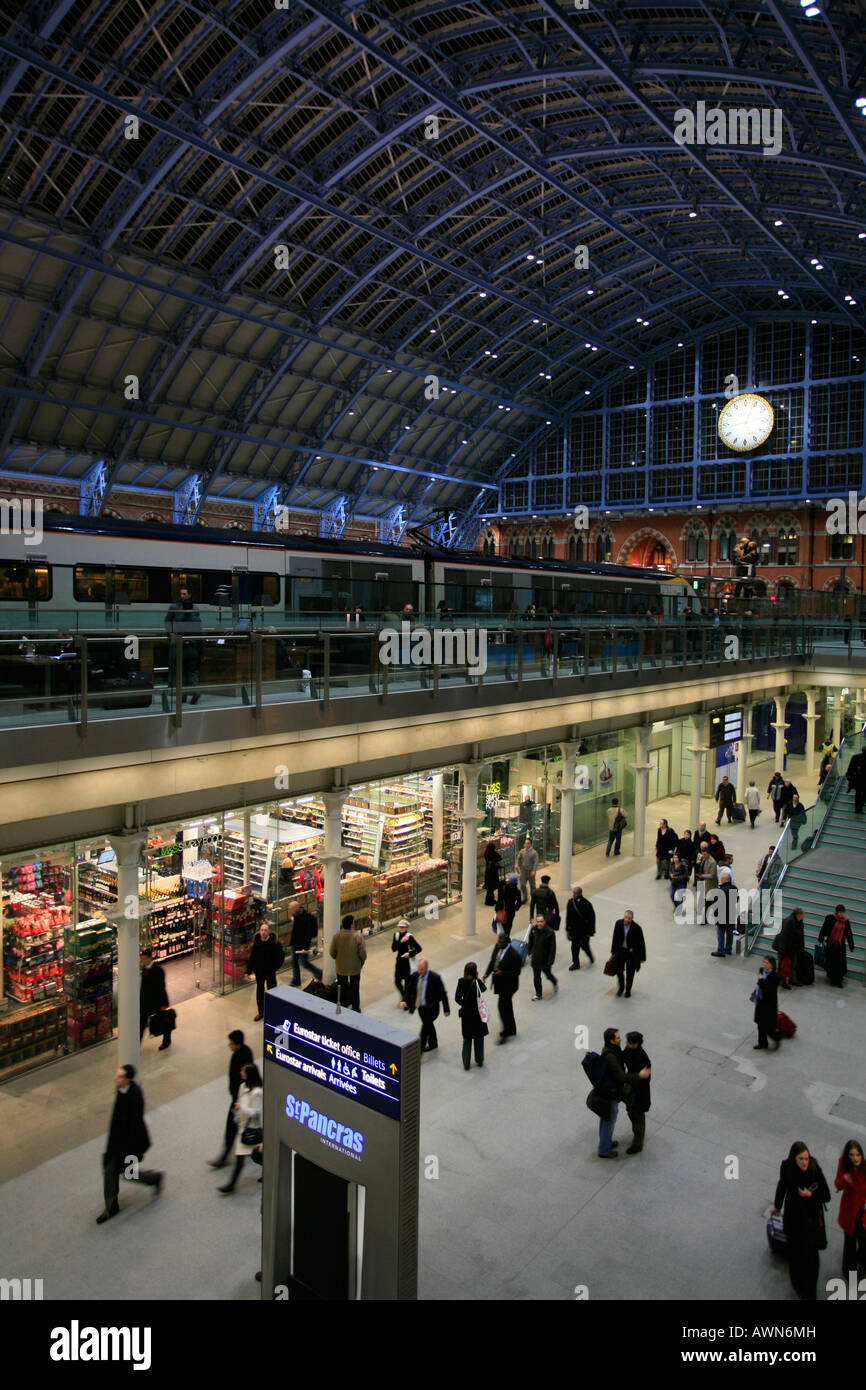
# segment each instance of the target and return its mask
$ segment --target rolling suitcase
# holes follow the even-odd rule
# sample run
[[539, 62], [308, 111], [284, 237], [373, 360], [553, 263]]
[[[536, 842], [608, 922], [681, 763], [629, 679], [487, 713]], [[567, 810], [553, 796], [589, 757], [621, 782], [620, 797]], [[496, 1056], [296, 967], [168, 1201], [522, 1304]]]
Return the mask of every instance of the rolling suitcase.
[[767, 1219], [766, 1229], [768, 1242], [771, 1251], [775, 1254], [783, 1255], [787, 1258], [789, 1254], [788, 1240], [784, 1231], [783, 1222], [781, 1215], [770, 1215]]
[[732, 817], [735, 822], [745, 822], [746, 818], [746, 809], [744, 803], [735, 803], [732, 809]]
[[815, 964], [812, 954], [807, 951], [798, 954], [796, 974], [798, 983], [802, 986], [808, 986], [814, 984], [815, 978]]
[[795, 1035], [797, 1027], [796, 1023], [786, 1014], [780, 1011], [777, 1017], [777, 1030], [786, 1038], [791, 1038]]

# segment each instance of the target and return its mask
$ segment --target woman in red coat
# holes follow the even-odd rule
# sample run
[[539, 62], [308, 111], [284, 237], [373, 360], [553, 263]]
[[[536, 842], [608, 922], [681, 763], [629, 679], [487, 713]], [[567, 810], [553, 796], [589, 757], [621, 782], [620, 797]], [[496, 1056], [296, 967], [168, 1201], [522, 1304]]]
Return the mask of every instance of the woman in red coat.
[[852, 1140], [847, 1142], [838, 1163], [835, 1186], [842, 1194], [838, 1221], [845, 1234], [843, 1256], [843, 1271], [845, 1275], [856, 1269], [859, 1276], [866, 1274], [866, 1193], [866, 1167], [862, 1146], [856, 1141]]

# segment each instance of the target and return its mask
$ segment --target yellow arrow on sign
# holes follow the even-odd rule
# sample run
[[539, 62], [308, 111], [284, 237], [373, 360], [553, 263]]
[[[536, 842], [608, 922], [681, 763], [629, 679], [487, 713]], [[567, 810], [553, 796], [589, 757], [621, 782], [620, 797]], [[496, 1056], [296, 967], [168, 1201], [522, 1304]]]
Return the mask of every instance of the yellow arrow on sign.
[[392, 1075], [396, 1075], [397, 1071], [397, 1067], [394, 1063], [390, 1063], [390, 1068]]
[[267, 1050], [269, 1053], [273, 1053], [273, 1047], [270, 1043], [268, 1044], [267, 1045]]

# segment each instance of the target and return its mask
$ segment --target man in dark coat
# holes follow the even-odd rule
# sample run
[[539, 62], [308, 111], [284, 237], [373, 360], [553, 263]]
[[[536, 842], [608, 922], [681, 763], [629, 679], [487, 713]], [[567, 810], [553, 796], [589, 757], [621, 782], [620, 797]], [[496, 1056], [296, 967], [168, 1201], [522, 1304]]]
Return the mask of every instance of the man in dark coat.
[[[140, 1039], [144, 1036], [151, 1015], [169, 1008], [164, 968], [154, 961], [152, 949], [148, 948], [139, 953], [142, 972], [140, 988]], [[163, 1050], [171, 1045], [171, 1032], [167, 1030], [158, 1050]]]
[[421, 1021], [420, 1039], [422, 1052], [429, 1052], [437, 1049], [438, 1045], [435, 1023], [441, 1004], [445, 1018], [450, 1016], [449, 1002], [441, 976], [429, 969], [429, 962], [423, 957], [419, 957], [417, 972], [412, 975], [407, 983], [405, 999], [400, 1003], [399, 1007], [412, 1013], [417, 1008]]
[[293, 970], [291, 983], [295, 987], [300, 987], [301, 981], [300, 968], [301, 964], [318, 980], [322, 980], [322, 971], [309, 960], [310, 945], [318, 939], [318, 923], [311, 913], [300, 906], [299, 901], [293, 900], [288, 905], [288, 911], [292, 920], [292, 929], [291, 942], [293, 957]]
[[854, 814], [863, 814], [864, 804], [866, 800], [866, 754], [859, 752], [851, 760], [846, 773], [848, 793], [853, 791], [855, 796]]
[[779, 961], [779, 979], [783, 989], [791, 990], [792, 982], [796, 983], [798, 955], [805, 949], [804, 940], [804, 926], [805, 910], [797, 907], [783, 919], [780, 931], [773, 942], [774, 949], [777, 953]]
[[713, 957], [724, 958], [733, 954], [733, 937], [739, 922], [739, 908], [738, 891], [733, 881], [730, 869], [726, 868], [720, 871], [718, 887], [710, 894], [708, 902], [707, 921], [717, 929], [717, 949], [710, 953]]
[[242, 1081], [242, 1068], [254, 1062], [253, 1053], [244, 1040], [244, 1033], [240, 1030], [233, 1030], [228, 1036], [228, 1044], [231, 1054], [229, 1069], [230, 1104], [227, 1115], [222, 1152], [216, 1160], [209, 1161], [209, 1166], [216, 1168], [225, 1166], [237, 1133], [237, 1122], [235, 1117], [234, 1106], [237, 1101]]
[[144, 1120], [144, 1102], [141, 1090], [134, 1080], [136, 1072], [133, 1066], [127, 1065], [117, 1069], [114, 1079], [116, 1094], [103, 1163], [104, 1210], [96, 1219], [98, 1224], [103, 1224], [119, 1212], [119, 1181], [122, 1174], [126, 1180], [140, 1182], [156, 1188], [158, 1194], [162, 1184], [163, 1174], [154, 1170], [141, 1170], [139, 1165], [150, 1145], [150, 1139]]
[[633, 1128], [633, 1141], [625, 1153], [632, 1154], [641, 1152], [644, 1145], [646, 1121], [646, 1115], [651, 1105], [650, 1078], [641, 1075], [645, 1070], [651, 1073], [651, 1062], [643, 1047], [643, 1035], [639, 1032], [629, 1032], [626, 1036], [626, 1048], [622, 1056], [623, 1067], [629, 1074], [631, 1090], [631, 1095], [626, 1094], [626, 1109]]
[[645, 941], [642, 929], [635, 921], [631, 910], [626, 910], [622, 918], [617, 920], [614, 927], [611, 949], [611, 954], [614, 959], [618, 981], [618, 996], [630, 997], [634, 976], [646, 959]]
[[682, 837], [677, 842], [676, 852], [682, 862], [688, 865], [690, 871], [691, 870], [698, 852], [698, 847], [692, 837], [691, 830], [685, 830]]
[[784, 804], [781, 818], [783, 825], [789, 821], [791, 822], [791, 840], [792, 848], [797, 848], [799, 835], [807, 819], [806, 809], [799, 800], [799, 796], [795, 793], [792, 799]]
[[276, 972], [282, 967], [284, 960], [284, 952], [278, 940], [270, 931], [269, 924], [263, 921], [254, 937], [246, 971], [246, 978], [254, 976], [256, 981], [256, 994], [257, 1014], [253, 1021], [259, 1021], [263, 1016], [264, 996], [265, 988], [274, 988], [276, 984]]
[[779, 822], [782, 806], [782, 798], [784, 786], [784, 780], [780, 771], [775, 771], [768, 785], [767, 794], [771, 797], [773, 806], [776, 823]]
[[736, 799], [736, 789], [725, 774], [716, 790], [714, 799], [718, 802], [719, 812], [716, 823], [720, 826], [723, 814], [727, 814], [728, 824], [732, 822], [732, 812]]
[[518, 874], [510, 874], [501, 891], [501, 904], [506, 914], [506, 931], [509, 937], [515, 916], [522, 904], [522, 898]]
[[700, 846], [703, 841], [709, 842], [710, 832], [705, 822], [700, 822], [699, 826], [694, 831], [692, 837], [694, 843], [696, 847], [696, 855], [700, 850]]
[[558, 902], [554, 891], [550, 886], [550, 875], [543, 875], [537, 888], [533, 891], [530, 901], [530, 920], [540, 913], [548, 921], [554, 931], [558, 930], [560, 921], [560, 914]]
[[[609, 1098], [609, 1119], [599, 1118], [598, 1156], [615, 1160], [618, 1156], [618, 1142], [613, 1137], [620, 1102], [626, 1100], [633, 1086], [635, 1074], [627, 1072], [625, 1068], [620, 1033], [616, 1028], [607, 1028], [604, 1033], [604, 1046], [600, 1055], [605, 1066], [606, 1082], [600, 1094]], [[649, 1068], [643, 1068], [636, 1074], [639, 1080], [649, 1080]]]
[[777, 1027], [778, 1007], [778, 989], [779, 979], [776, 971], [774, 958], [768, 955], [763, 957], [762, 966], [759, 972], [757, 984], [752, 996], [755, 1004], [754, 1019], [758, 1029], [758, 1042], [754, 1046], [754, 1050], [766, 1050], [768, 1046], [768, 1035], [773, 1038], [778, 1048], [782, 1036]]
[[566, 910], [566, 933], [571, 943], [572, 963], [568, 970], [580, 970], [579, 954], [582, 949], [588, 956], [591, 964], [595, 961], [589, 943], [590, 939], [595, 933], [595, 912], [589, 900], [584, 897], [581, 886], [574, 886]]
[[483, 979], [493, 976], [493, 991], [496, 996], [502, 1027], [498, 1042], [501, 1044], [517, 1034], [513, 1008], [513, 997], [519, 985], [519, 977], [523, 962], [520, 955], [512, 945], [508, 935], [502, 935], [499, 939], [491, 954]]
[[542, 999], [542, 973], [552, 982], [554, 993], [558, 991], [558, 981], [551, 971], [556, 952], [556, 941], [555, 932], [543, 914], [539, 912], [529, 934], [527, 945], [532, 967], [535, 990], [533, 1002]]
[[678, 838], [676, 833], [668, 824], [667, 820], [662, 819], [659, 824], [656, 841], [655, 851], [657, 866], [656, 880], [669, 877], [669, 870], [670, 858], [677, 848]]
[[780, 813], [780, 817], [784, 822], [784, 816], [785, 808], [792, 803], [794, 797], [798, 795], [797, 789], [789, 779], [784, 779], [779, 796], [778, 806]]

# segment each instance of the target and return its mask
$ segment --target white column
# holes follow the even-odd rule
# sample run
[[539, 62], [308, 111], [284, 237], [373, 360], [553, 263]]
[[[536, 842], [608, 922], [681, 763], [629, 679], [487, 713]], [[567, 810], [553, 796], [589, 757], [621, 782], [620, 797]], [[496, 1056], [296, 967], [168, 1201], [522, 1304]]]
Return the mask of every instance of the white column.
[[811, 783], [815, 781], [817, 775], [816, 758], [816, 725], [819, 717], [816, 710], [818, 692], [816, 688], [807, 688], [805, 693], [807, 698], [807, 712], [804, 717], [806, 724], [806, 738], [805, 751], [807, 780]]
[[690, 810], [690, 826], [693, 830], [699, 825], [701, 818], [700, 807], [703, 778], [703, 759], [708, 750], [705, 740], [707, 721], [706, 715], [691, 715], [692, 731], [692, 743], [688, 749], [692, 754], [692, 764]]
[[243, 821], [243, 872], [244, 886], [248, 885], [250, 881], [250, 843], [251, 821], [251, 814], [248, 810], [244, 810], [242, 819]]
[[324, 844], [321, 859], [324, 871], [323, 886], [323, 977], [325, 983], [333, 983], [336, 978], [336, 964], [329, 954], [331, 940], [339, 930], [341, 915], [341, 862], [346, 856], [341, 845], [341, 811], [349, 790], [337, 790], [321, 794], [325, 809], [324, 830]]
[[841, 742], [842, 698], [841, 688], [834, 688], [834, 703], [833, 714], [832, 737], [834, 745], [840, 746]]
[[139, 835], [117, 835], [110, 838], [117, 858], [118, 874], [117, 934], [118, 954], [117, 1002], [118, 1010], [118, 1065], [140, 1065], [139, 1008], [140, 980], [140, 929], [138, 868], [145, 837]]
[[635, 773], [635, 787], [633, 853], [633, 857], [642, 857], [645, 852], [645, 840], [648, 787], [648, 774], [651, 766], [648, 760], [648, 747], [651, 730], [651, 725], [639, 725], [634, 730], [636, 741], [636, 759], [632, 766]]
[[460, 777], [463, 790], [463, 810], [460, 817], [462, 825], [462, 923], [464, 937], [476, 936], [477, 895], [477, 826], [484, 818], [483, 813], [477, 810], [478, 786], [481, 768], [479, 763], [460, 764]]
[[861, 687], [857, 687], [855, 691], [855, 719], [858, 726], [866, 720], [866, 691]]
[[737, 771], [737, 801], [743, 804], [748, 783], [748, 768], [752, 742], [754, 737], [751, 732], [753, 708], [752, 703], [748, 703], [743, 706], [742, 715], [742, 731], [739, 743], [739, 753]]
[[772, 697], [775, 705], [776, 717], [772, 726], [775, 731], [775, 748], [774, 752], [775, 764], [774, 770], [783, 771], [784, 767], [784, 755], [785, 735], [787, 728], [785, 720], [785, 711], [787, 700], [787, 693], [783, 691], [774, 693]]
[[432, 784], [432, 858], [443, 858], [444, 816], [444, 773], [434, 773]]
[[578, 743], [560, 743], [563, 761], [562, 770], [560, 814], [559, 877], [559, 900], [561, 905], [567, 902], [571, 894], [572, 859], [574, 831], [575, 772]]

